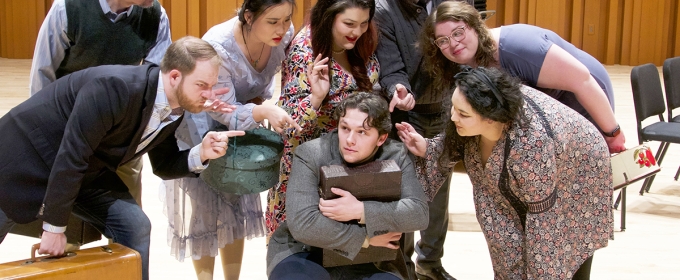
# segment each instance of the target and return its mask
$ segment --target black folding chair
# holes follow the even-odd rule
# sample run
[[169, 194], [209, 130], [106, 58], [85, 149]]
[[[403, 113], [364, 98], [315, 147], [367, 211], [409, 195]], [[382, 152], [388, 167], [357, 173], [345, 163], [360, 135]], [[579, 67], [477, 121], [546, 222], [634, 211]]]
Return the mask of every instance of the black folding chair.
[[[680, 122], [666, 122], [663, 115], [666, 109], [664, 105], [664, 99], [657, 67], [651, 63], [643, 65], [637, 66], [632, 69], [631, 76], [631, 82], [637, 122], [638, 140], [641, 145], [644, 141], [657, 141], [661, 142], [658, 150], [655, 156], [660, 167], [670, 143], [680, 143]], [[645, 191], [649, 191], [655, 176], [651, 176], [644, 181], [639, 195], [643, 195]], [[641, 122], [646, 119], [656, 115], [659, 117], [659, 121], [647, 126], [643, 127]]]
[[[664, 84], [666, 95], [666, 101], [668, 113], [668, 120], [671, 122], [680, 122], [680, 115], [673, 116], [673, 109], [680, 107], [680, 57], [676, 57], [672, 58], [669, 58], [665, 60], [663, 67]], [[680, 166], [674, 177], [675, 180], [677, 181], [680, 174]]]
[[[650, 63], [634, 67], [631, 73], [631, 81], [635, 112], [636, 112], [638, 142], [641, 144], [646, 141], [657, 141], [661, 142], [658, 150], [655, 156], [658, 166], [660, 166], [670, 143], [680, 143], [680, 123], [670, 122], [666, 122], [663, 115], [665, 111], [664, 98], [659, 75], [657, 68], [654, 64]], [[621, 222], [621, 230], [625, 232], [626, 190], [624, 186], [615, 201], [614, 208], [617, 209], [620, 201], [622, 205]], [[644, 191], [648, 191], [656, 175], [652, 175], [644, 180], [641, 190], [639, 195], [643, 195]], [[651, 116], [659, 116], [659, 121], [643, 127], [642, 122]]]

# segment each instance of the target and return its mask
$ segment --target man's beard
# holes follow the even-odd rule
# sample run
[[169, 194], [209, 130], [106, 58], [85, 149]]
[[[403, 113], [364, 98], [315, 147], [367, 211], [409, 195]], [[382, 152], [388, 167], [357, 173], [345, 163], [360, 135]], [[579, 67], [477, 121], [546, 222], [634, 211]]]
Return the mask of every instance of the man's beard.
[[192, 103], [192, 102], [185, 94], [183, 90], [184, 82], [184, 80], [182, 80], [179, 85], [176, 91], [175, 95], [179, 104], [181, 108], [192, 113], [198, 113], [202, 112], [203, 108], [203, 104], [199, 105]]

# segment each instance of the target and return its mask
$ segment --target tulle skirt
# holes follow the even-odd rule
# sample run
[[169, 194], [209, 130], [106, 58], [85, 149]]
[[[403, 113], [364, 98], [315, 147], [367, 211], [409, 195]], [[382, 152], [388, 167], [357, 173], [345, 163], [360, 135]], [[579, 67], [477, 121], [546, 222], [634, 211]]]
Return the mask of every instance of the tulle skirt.
[[218, 248], [221, 248], [237, 239], [262, 237], [265, 233], [263, 212], [259, 193], [243, 195], [239, 195], [215, 191], [199, 178], [182, 178], [180, 179], [164, 181], [160, 187], [160, 196], [164, 203], [164, 213], [168, 218], [169, 222], [167, 234], [167, 241], [171, 249], [171, 255], [181, 262], [190, 255], [195, 261], [204, 256], [215, 257], [218, 253]]

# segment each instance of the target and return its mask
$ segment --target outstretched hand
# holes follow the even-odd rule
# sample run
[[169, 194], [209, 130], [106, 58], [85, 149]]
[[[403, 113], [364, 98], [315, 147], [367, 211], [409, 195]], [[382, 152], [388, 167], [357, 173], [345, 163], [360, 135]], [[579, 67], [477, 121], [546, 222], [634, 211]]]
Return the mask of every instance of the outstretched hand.
[[266, 106], [263, 111], [264, 116], [272, 127], [276, 132], [281, 133], [285, 131], [290, 127], [295, 128], [296, 131], [301, 132], [302, 128], [285, 110], [277, 106], [273, 105], [262, 105]]
[[229, 92], [229, 88], [226, 87], [224, 88], [213, 89], [210, 98], [203, 103], [203, 111], [213, 112], [220, 113], [232, 113], [236, 110], [236, 106], [223, 101], [219, 99], [219, 96], [225, 94]]
[[236, 109], [235, 105], [228, 104], [228, 103], [221, 100], [218, 97], [229, 92], [229, 88], [225, 87], [226, 88], [221, 88], [212, 90], [211, 98], [206, 101], [203, 106], [203, 110], [205, 111], [221, 113], [232, 113]]
[[396, 84], [396, 88], [391, 101], [389, 105], [389, 111], [392, 113], [395, 107], [403, 111], [409, 111], [414, 108], [416, 103], [414, 98], [412, 94], [408, 92], [408, 90], [401, 84]]
[[205, 162], [206, 160], [218, 158], [226, 154], [227, 147], [228, 143], [230, 137], [241, 136], [245, 135], [245, 131], [222, 131], [218, 132], [214, 131], [210, 131], [204, 137], [199, 150], [201, 162]]
[[330, 81], [328, 68], [328, 64], [329, 58], [327, 57], [322, 59], [321, 53], [315, 59], [312, 65], [308, 66], [307, 74], [311, 88], [311, 95], [314, 107], [318, 108], [327, 95], [330, 89]]
[[424, 137], [417, 133], [415, 129], [409, 124], [405, 122], [394, 124], [397, 129], [397, 133], [399, 137], [403, 143], [408, 149], [411, 153], [417, 156], [421, 157], [425, 157], [426, 152], [427, 148], [427, 143]]

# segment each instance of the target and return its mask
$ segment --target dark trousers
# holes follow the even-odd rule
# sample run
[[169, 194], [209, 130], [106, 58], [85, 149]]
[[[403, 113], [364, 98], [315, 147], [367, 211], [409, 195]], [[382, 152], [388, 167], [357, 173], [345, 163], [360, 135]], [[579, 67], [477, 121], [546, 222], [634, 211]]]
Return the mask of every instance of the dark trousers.
[[[87, 189], [80, 192], [73, 206], [73, 213], [81, 219], [90, 223], [109, 239], [135, 250], [139, 252], [142, 260], [142, 273], [143, 279], [149, 279], [149, 253], [151, 224], [148, 218], [132, 197], [129, 192], [114, 192], [106, 190]], [[8, 218], [4, 212], [0, 209], [0, 244], [5, 237], [15, 223], [15, 222]]]
[[325, 268], [320, 264], [321, 260], [320, 254], [314, 254], [306, 252], [291, 255], [286, 258], [276, 265], [270, 274], [269, 280], [313, 280], [348, 279], [385, 280], [396, 280], [400, 278], [389, 273], [379, 270], [371, 263], [337, 267]]
[[[448, 215], [449, 189], [451, 176], [449, 175], [447, 179], [439, 189], [433, 200], [428, 203], [429, 209], [429, 222], [428, 227], [420, 232], [421, 239], [417, 243], [414, 249], [413, 242], [406, 241], [404, 247], [405, 252], [408, 258], [413, 255], [414, 250], [418, 253], [417, 262], [419, 266], [427, 269], [442, 266], [441, 262], [444, 252], [444, 247], [448, 226]], [[447, 114], [421, 114], [413, 112], [408, 112], [408, 121], [418, 133], [426, 138], [431, 138], [442, 132], [443, 132], [448, 120], [444, 119]]]
[[592, 263], [593, 256], [592, 256], [587, 259], [584, 262], [574, 274], [573, 278], [571, 279], [576, 280], [588, 280], [590, 279], [590, 275]]

